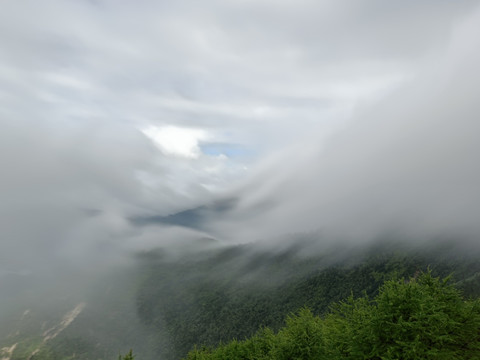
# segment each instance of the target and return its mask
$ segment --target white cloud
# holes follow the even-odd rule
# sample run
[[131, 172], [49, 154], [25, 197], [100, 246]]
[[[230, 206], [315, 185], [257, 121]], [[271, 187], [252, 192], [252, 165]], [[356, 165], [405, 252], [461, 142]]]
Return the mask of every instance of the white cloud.
[[[267, 172], [262, 184], [255, 183], [252, 193], [271, 187], [268, 178], [279, 182], [292, 173], [299, 177], [310, 175], [294, 170], [297, 163], [310, 161], [313, 167], [319, 160], [313, 155], [339, 127], [349, 127], [362, 105], [382, 101], [386, 93], [398, 88], [407, 75], [412, 82], [450, 53], [468, 55], [462, 49], [471, 47], [478, 32], [474, 26], [454, 42], [462, 48], [448, 48], [454, 26], [462, 23], [477, 2], [469, 0], [447, 1], [430, 0], [417, 2], [358, 0], [347, 5], [335, 0], [306, 1], [220, 1], [216, 0], [168, 2], [147, 0], [131, 1], [103, 0], [93, 1], [6, 1], [0, 13], [0, 156], [2, 171], [0, 212], [10, 215], [2, 224], [0, 253], [13, 262], [24, 264], [51, 257], [58, 243], [63, 242], [69, 247], [68, 229], [89, 221], [78, 208], [105, 211], [121, 218], [136, 214], [167, 214], [207, 203], [248, 173], [255, 173], [257, 164], [265, 157], [275, 157], [283, 170]], [[217, 142], [247, 150], [250, 159], [202, 154], [203, 142]], [[90, 244], [104, 239], [105, 235], [94, 226], [89, 230]], [[287, 155], [293, 144], [309, 149], [310, 159], [301, 152]], [[460, 105], [466, 97], [458, 91], [447, 99]], [[390, 117], [387, 111], [382, 123], [389, 128]], [[464, 66], [463, 60], [453, 57], [449, 61]], [[375, 132], [366, 132], [366, 147]], [[115, 226], [100, 216], [106, 228]], [[299, 218], [292, 216], [292, 222], [281, 222], [286, 227]], [[472, 73], [476, 71], [477, 63], [471, 65]], [[424, 93], [416, 97], [424, 102]], [[300, 208], [304, 196], [296, 202]], [[474, 94], [477, 85], [470, 85]]]
[[141, 131], [163, 152], [168, 155], [173, 155], [193, 159], [198, 158], [201, 153], [199, 143], [210, 138], [208, 132], [202, 129], [187, 128], [175, 126], [163, 126], [161, 127], [151, 126]]

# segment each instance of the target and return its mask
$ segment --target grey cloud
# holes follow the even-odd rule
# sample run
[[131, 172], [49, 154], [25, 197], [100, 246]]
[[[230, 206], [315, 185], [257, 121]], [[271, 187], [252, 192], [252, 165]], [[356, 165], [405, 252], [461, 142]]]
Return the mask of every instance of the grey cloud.
[[[428, 211], [441, 192], [445, 202], [461, 208], [469, 193], [474, 201], [476, 188], [466, 175], [468, 160], [459, 164], [456, 159], [467, 158], [478, 149], [470, 141], [476, 128], [459, 115], [459, 107], [468, 117], [476, 109], [468, 96], [478, 93], [473, 62], [467, 72], [464, 47], [458, 50], [458, 57], [448, 58], [463, 41], [472, 46], [471, 32], [450, 35], [477, 2], [404, 2], [394, 5], [376, 1], [353, 2], [347, 6], [331, 1], [181, 2], [136, 1], [45, 1], [6, 2], [0, 14], [0, 148], [2, 235], [0, 250], [3, 268], [35, 267], [39, 259], [47, 264], [53, 258], [83, 259], [95, 253], [100, 257], [123, 245], [132, 248], [135, 243], [152, 245], [175, 236], [205, 236], [203, 232], [163, 226], [145, 228], [132, 226], [126, 219], [134, 217], [167, 216], [237, 195], [237, 190], [225, 191], [236, 183], [246, 165], [254, 175], [258, 166], [264, 171], [242, 189], [238, 206], [211, 217], [205, 228], [210, 234], [227, 237], [231, 234], [251, 238], [299, 228], [347, 226], [348, 222], [372, 225], [397, 215], [380, 194], [398, 193], [390, 201], [401, 203], [400, 209], [409, 213], [409, 205]], [[206, 129], [216, 137], [211, 142], [237, 144], [256, 155], [246, 161], [205, 155], [194, 161], [163, 156], [139, 130], [144, 126], [168, 124]], [[431, 187], [432, 180], [446, 173], [431, 151], [442, 154], [446, 168], [457, 171], [450, 181], [463, 193], [452, 192], [445, 181]], [[326, 139], [340, 127], [348, 128], [351, 115], [364, 119], [327, 147]], [[364, 106], [378, 104], [384, 92], [391, 94], [384, 107], [362, 115], [355, 115]], [[372, 209], [370, 222], [357, 217], [362, 200]], [[448, 59], [438, 70], [422, 75], [437, 59]], [[436, 211], [428, 220], [433, 224], [452, 215]], [[431, 128], [441, 124], [447, 128], [434, 133], [438, 140], [426, 138]], [[450, 112], [461, 119], [456, 126], [441, 118]], [[407, 95], [423, 80], [425, 89], [409, 99]], [[416, 202], [408, 203], [399, 189], [409, 189]], [[393, 92], [396, 87], [418, 77], [405, 91]], [[460, 146], [446, 152], [441, 144], [449, 140]], [[407, 186], [407, 172], [419, 173], [413, 185]], [[411, 141], [413, 150], [408, 153], [399, 140]], [[442, 81], [452, 87], [435, 96]], [[270, 166], [257, 160], [273, 153]], [[421, 157], [430, 164], [431, 172], [422, 169]], [[464, 141], [450, 140], [455, 130]], [[421, 191], [426, 185], [432, 193], [425, 198]], [[441, 105], [437, 113], [428, 113], [437, 102]], [[400, 116], [404, 108], [412, 108], [412, 112]], [[430, 125], [424, 118], [440, 119]], [[378, 151], [392, 156], [377, 158]], [[417, 98], [425, 99], [426, 104], [417, 104]], [[387, 172], [377, 172], [381, 163]], [[432, 144], [429, 151], [421, 143]], [[417, 159], [410, 163], [406, 154]]]
[[[476, 162], [480, 151], [478, 139], [479, 125], [477, 120], [480, 108], [476, 97], [480, 91], [477, 65], [480, 60], [480, 49], [476, 41], [480, 14], [478, 10], [453, 31], [445, 56], [427, 71], [374, 106], [362, 109], [349, 127], [329, 140], [324, 147], [302, 146], [278, 159], [245, 188], [243, 202], [232, 215], [229, 223], [225, 221], [217, 226], [228, 234], [234, 228], [243, 229], [240, 238], [268, 237], [307, 229], [318, 230], [331, 237], [354, 240], [371, 239], [382, 233], [399, 233], [402, 237], [419, 239], [444, 234], [477, 238], [479, 234], [478, 215], [480, 211], [480, 172]], [[274, 198], [276, 205], [268, 211], [256, 212], [254, 206]], [[312, 144], [317, 135], [304, 139], [306, 144]], [[237, 217], [243, 219], [244, 223], [236, 222]]]

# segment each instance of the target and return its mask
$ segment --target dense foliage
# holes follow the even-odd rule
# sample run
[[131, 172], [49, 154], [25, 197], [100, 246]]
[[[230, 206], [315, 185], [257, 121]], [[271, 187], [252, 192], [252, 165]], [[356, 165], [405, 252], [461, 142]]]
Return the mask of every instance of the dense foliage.
[[215, 349], [202, 348], [191, 351], [186, 360], [245, 359], [332, 359], [382, 359], [386, 360], [403, 359], [446, 359], [480, 359], [480, 300], [463, 300], [458, 290], [447, 281], [432, 277], [430, 272], [409, 280], [387, 281], [381, 288], [377, 296], [371, 301], [365, 296], [357, 298], [350, 296], [347, 300], [335, 304], [324, 317], [315, 316], [306, 308], [287, 318], [286, 325], [276, 333], [266, 327], [249, 339], [242, 341], [232, 341]]
[[[407, 278], [430, 267], [432, 276], [445, 277], [453, 272], [452, 282], [466, 297], [478, 297], [480, 293], [480, 256], [477, 247], [469, 246], [462, 249], [459, 242], [438, 242], [415, 246], [383, 240], [379, 243], [348, 248], [343, 244], [322, 249], [310, 248], [303, 242], [296, 241], [293, 246], [274, 249], [260, 247], [255, 244], [239, 246], [208, 246], [194, 249], [183, 249], [175, 255], [168, 248], [138, 254], [135, 261], [99, 276], [86, 292], [79, 288], [78, 294], [72, 292], [72, 285], [60, 287], [58, 281], [46, 288], [44, 282], [35, 287], [35, 278], [25, 277], [24, 285], [16, 279], [6, 293], [16, 299], [0, 319], [0, 357], [8, 357], [12, 360], [95, 360], [117, 359], [119, 354], [128, 354], [130, 347], [135, 350], [136, 359], [147, 360], [161, 359], [170, 360], [184, 358], [195, 345], [211, 349], [236, 339], [257, 338], [259, 347], [264, 343], [257, 333], [259, 328], [275, 337], [284, 332], [285, 317], [306, 306], [325, 324], [332, 304], [341, 302], [353, 295], [355, 299], [375, 299], [382, 285], [392, 279]], [[57, 327], [78, 303], [86, 303], [84, 309], [56, 338], [45, 339], [45, 330]], [[11, 291], [21, 286], [22, 293]], [[37, 296], [43, 288], [43, 297]]]
[[133, 356], [133, 352], [131, 349], [127, 354], [123, 356], [121, 354], [118, 359], [119, 360], [134, 360], [135, 358], [134, 354]]
[[433, 275], [444, 277], [454, 272], [455, 286], [468, 295], [477, 296], [480, 288], [477, 283], [480, 266], [477, 257], [469, 258], [462, 255], [457, 257], [459, 249], [450, 246], [411, 250], [402, 250], [388, 244], [383, 247], [377, 244], [363, 253], [356, 250], [342, 257], [339, 250], [310, 257], [298, 256], [291, 250], [274, 254], [248, 253], [248, 247], [232, 248], [212, 254], [205, 258], [199, 257], [181, 262], [166, 263], [160, 259], [151, 259], [151, 263], [146, 267], [144, 281], [137, 295], [137, 310], [141, 320], [151, 329], [154, 351], [165, 359], [180, 359], [195, 345], [211, 347], [235, 339], [244, 339], [253, 335], [261, 328], [267, 327], [275, 331], [281, 328], [287, 315], [306, 305], [314, 314], [322, 315], [327, 312], [331, 304], [346, 299], [352, 294], [356, 297], [365, 294], [371, 298], [377, 295], [380, 286], [390, 279], [412, 276], [417, 272], [431, 267]]

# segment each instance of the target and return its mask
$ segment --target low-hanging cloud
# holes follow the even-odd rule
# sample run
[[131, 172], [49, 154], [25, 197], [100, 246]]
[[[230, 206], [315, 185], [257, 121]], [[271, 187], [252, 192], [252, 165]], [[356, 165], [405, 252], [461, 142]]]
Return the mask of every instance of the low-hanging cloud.
[[[389, 227], [429, 230], [456, 229], [475, 232], [478, 199], [478, 174], [474, 160], [478, 150], [475, 96], [478, 92], [478, 61], [476, 1], [432, 1], [392, 3], [371, 0], [357, 1], [349, 7], [336, 1], [174, 2], [76, 1], [6, 2], [0, 14], [0, 153], [1, 271], [21, 271], [50, 266], [54, 262], [85, 264], [85, 259], [100, 263], [121, 248], [134, 249], [148, 248], [183, 237], [190, 238], [212, 236], [227, 240], [244, 241], [295, 231], [321, 230], [365, 236]], [[164, 153], [141, 131], [148, 128], [169, 129], [198, 129], [203, 135], [192, 142], [193, 157]], [[187, 224], [176, 224], [167, 216], [190, 209], [201, 209], [201, 225], [189, 230]], [[217, 211], [204, 206], [218, 199], [239, 199], [230, 208]], [[170, 219], [157, 226], [140, 226], [130, 219]]]
[[480, 31], [480, 13], [477, 8], [464, 22], [454, 27], [443, 55], [427, 67], [412, 80], [373, 106], [360, 109], [349, 127], [332, 138], [323, 146], [312, 146], [316, 135], [304, 138], [305, 145], [299, 145], [296, 150], [277, 158], [270, 167], [262, 170], [243, 191], [243, 202], [228, 219], [232, 223], [224, 220], [217, 226], [226, 234], [235, 234], [250, 241], [255, 238], [277, 236], [287, 232], [320, 231], [324, 236], [359, 241], [393, 233], [406, 238], [422, 239], [442, 235], [479, 238], [480, 232], [478, 217], [480, 213], [480, 169], [477, 164], [480, 145], [478, 140], [480, 105], [478, 101], [480, 78], [476, 68], [480, 60], [480, 48], [476, 39]]

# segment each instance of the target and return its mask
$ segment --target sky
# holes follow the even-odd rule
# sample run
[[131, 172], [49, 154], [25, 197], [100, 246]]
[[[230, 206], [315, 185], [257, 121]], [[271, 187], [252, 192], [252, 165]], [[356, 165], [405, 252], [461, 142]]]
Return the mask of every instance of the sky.
[[[105, 262], [118, 251], [146, 249], [187, 238], [214, 237], [224, 241], [244, 242], [302, 231], [320, 231], [330, 236], [364, 240], [389, 231], [404, 231], [416, 236], [446, 232], [477, 236], [480, 193], [478, 100], [480, 51], [480, 2], [471, 0], [383, 1], [379, 0], [331, 1], [323, 0], [139, 1], [109, 0], [3, 0], [0, 16], [0, 272], [31, 271], [56, 261], [71, 264]], [[157, 219], [199, 208], [195, 226], [176, 225], [169, 221], [136, 222], [131, 219]], [[216, 206], [226, 200], [229, 206]]]

